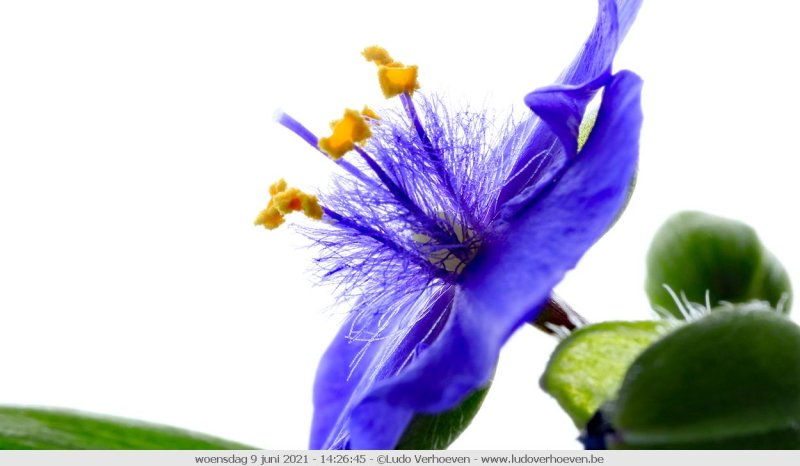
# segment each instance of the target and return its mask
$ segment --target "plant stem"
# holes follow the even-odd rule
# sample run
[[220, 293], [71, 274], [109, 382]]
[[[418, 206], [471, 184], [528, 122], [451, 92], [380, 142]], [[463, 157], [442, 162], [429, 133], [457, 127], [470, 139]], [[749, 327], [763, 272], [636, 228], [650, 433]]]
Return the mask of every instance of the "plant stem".
[[552, 335], [556, 334], [550, 326], [562, 327], [570, 331], [580, 327], [589, 323], [586, 319], [579, 314], [567, 304], [564, 300], [554, 293], [552, 293], [543, 306], [543, 308], [534, 320], [530, 322], [536, 328], [548, 334]]

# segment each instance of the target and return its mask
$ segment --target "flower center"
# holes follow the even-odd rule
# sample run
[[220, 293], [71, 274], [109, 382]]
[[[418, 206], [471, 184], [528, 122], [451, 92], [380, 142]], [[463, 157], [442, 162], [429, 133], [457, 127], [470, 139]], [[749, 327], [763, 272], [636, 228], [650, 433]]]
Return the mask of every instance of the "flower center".
[[[337, 197], [324, 197], [322, 201], [295, 188], [287, 188], [284, 180], [273, 185], [268, 205], [255, 222], [271, 230], [282, 224], [287, 213], [300, 210], [313, 219], [324, 219], [335, 226], [376, 241], [387, 255], [366, 249], [369, 258], [344, 267], [356, 268], [373, 260], [383, 260], [383, 266], [392, 268], [413, 266], [427, 270], [429, 276], [450, 280], [462, 271], [477, 252], [480, 234], [469, 226], [478, 224], [473, 217], [474, 212], [465, 206], [464, 192], [452, 174], [453, 147], [443, 135], [447, 129], [429, 118], [429, 113], [422, 113], [425, 119], [420, 118], [411, 96], [419, 88], [416, 65], [407, 66], [394, 60], [385, 49], [373, 45], [362, 52], [363, 56], [378, 67], [378, 79], [385, 98], [399, 96], [403, 111], [388, 115], [400, 115], [403, 120], [384, 120], [367, 106], [361, 111], [346, 109], [342, 117], [332, 122], [330, 136], [319, 138], [286, 114], [279, 114], [278, 122], [295, 133], [354, 177], [338, 188], [344, 191]], [[352, 152], [357, 156], [356, 164], [352, 163], [344, 156]], [[345, 241], [339, 245], [344, 248], [350, 247]], [[319, 244], [328, 244], [324, 239]]]
[[479, 242], [475, 232], [471, 229], [462, 225], [452, 216], [440, 211], [437, 215], [442, 221], [447, 223], [458, 241], [457, 245], [443, 245], [439, 243], [429, 235], [417, 233], [412, 235], [415, 242], [419, 244], [420, 249], [426, 251], [428, 259], [431, 263], [451, 274], [460, 274], [464, 268], [474, 257], [478, 250]]

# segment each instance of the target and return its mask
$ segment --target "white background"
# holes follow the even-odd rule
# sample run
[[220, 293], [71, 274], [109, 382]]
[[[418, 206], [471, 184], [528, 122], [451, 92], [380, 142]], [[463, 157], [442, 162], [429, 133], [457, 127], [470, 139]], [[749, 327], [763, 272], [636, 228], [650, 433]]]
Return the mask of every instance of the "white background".
[[[287, 227], [270, 233], [251, 224], [266, 201], [268, 184], [282, 176], [309, 191], [325, 184], [330, 164], [292, 134], [270, 121], [274, 109], [283, 108], [321, 135], [345, 106], [383, 105], [373, 70], [358, 54], [365, 45], [382, 44], [400, 61], [419, 64], [423, 90], [445, 94], [452, 103], [472, 102], [505, 112], [532, 89], [550, 83], [570, 60], [593, 25], [596, 6], [593, 0], [542, 0], [510, 3], [412, 1], [396, 2], [166, 2], [4, 2], [0, 8], [0, 332], [0, 403], [67, 407], [143, 419], [194, 429], [268, 448], [304, 448], [311, 415], [310, 393], [316, 363], [346, 310], [331, 307], [330, 289], [311, 287], [309, 253]], [[635, 69], [645, 80], [640, 179], [628, 212], [557, 289], [561, 295], [592, 320], [650, 317], [642, 287], [646, 247], [656, 228], [670, 213], [691, 207], [751, 222], [796, 278], [800, 275], [800, 249], [796, 246], [798, 89], [796, 49], [800, 34], [792, 2], [652, 1], [646, 1], [616, 61], [617, 68]], [[505, 347], [494, 388], [473, 425], [454, 448], [577, 448], [571, 422], [536, 385], [554, 340], [526, 327]]]

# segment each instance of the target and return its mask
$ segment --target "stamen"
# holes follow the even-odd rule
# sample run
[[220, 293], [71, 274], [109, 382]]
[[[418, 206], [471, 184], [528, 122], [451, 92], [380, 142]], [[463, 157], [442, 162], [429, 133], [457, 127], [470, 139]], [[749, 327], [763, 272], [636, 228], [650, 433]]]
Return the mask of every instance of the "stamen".
[[417, 65], [406, 66], [401, 63], [394, 60], [392, 58], [385, 49], [377, 46], [371, 46], [364, 49], [362, 55], [369, 61], [375, 63], [378, 67], [378, 75], [379, 81], [383, 94], [387, 99], [404, 93], [412, 94], [419, 86], [417, 79]]
[[[384, 185], [392, 194], [410, 213], [416, 217], [428, 228], [438, 227], [407, 195], [389, 176], [374, 159], [373, 159], [362, 149], [353, 144], [351, 149], [355, 149]], [[301, 124], [285, 113], [278, 115], [278, 122], [297, 134], [307, 142], [322, 151], [322, 141], [326, 138], [321, 138], [318, 144], [315, 136]], [[369, 186], [378, 187], [377, 183], [368, 177], [353, 165], [340, 158], [336, 159], [331, 157], [334, 161]], [[273, 211], [271, 216], [266, 217], [265, 223], [258, 222], [271, 229], [278, 227], [283, 221], [274, 220], [276, 215]], [[345, 110], [345, 117], [356, 118], [366, 125], [363, 119], [355, 110]], [[340, 122], [334, 122], [334, 134]], [[372, 111], [365, 107], [364, 113]], [[268, 227], [267, 224], [275, 226]]]
[[373, 171], [384, 185], [401, 204], [412, 213], [424, 219], [429, 219], [421, 210], [408, 196], [392, 179], [369, 154], [359, 147], [355, 147], [355, 150]]
[[[451, 195], [458, 200], [459, 204], [463, 211], [463, 199], [459, 196], [454, 187], [450, 176], [445, 169], [441, 154], [433, 145], [422, 124], [411, 99], [411, 95], [419, 86], [417, 82], [417, 66], [406, 67], [401, 63], [394, 61], [385, 49], [377, 46], [372, 46], [364, 49], [362, 55], [368, 60], [379, 66], [379, 80], [385, 97], [389, 98], [399, 94], [404, 107], [416, 131], [422, 142], [424, 148], [434, 162], [438, 173]], [[365, 106], [364, 114], [370, 109]], [[387, 185], [392, 191], [391, 186]]]
[[384, 95], [386, 99], [405, 93], [412, 94], [419, 86], [417, 79], [418, 70], [416, 65], [401, 67], [379, 66], [378, 73], [379, 82]]
[[330, 157], [326, 153], [319, 149], [319, 140], [312, 132], [296, 120], [286, 113], [281, 112], [276, 115], [276, 121], [297, 135], [321, 153], [325, 155], [328, 160], [332, 161], [348, 172], [366, 185], [372, 187], [376, 187], [377, 183], [368, 177], [356, 167], [343, 159], [334, 159]]
[[357, 111], [350, 109], [346, 109], [342, 119], [332, 122], [331, 127], [334, 133], [329, 137], [324, 137], [319, 139], [318, 147], [336, 161], [354, 148], [355, 143], [360, 143], [365, 141], [372, 135], [369, 126], [363, 118]]
[[401, 101], [406, 112], [414, 127], [417, 134], [420, 138], [426, 151], [437, 161], [442, 160], [438, 153], [434, 148], [432, 143], [425, 130], [419, 117], [410, 95], [404, 93], [401, 97]]
[[275, 116], [276, 121], [281, 125], [288, 129], [300, 137], [310, 145], [316, 148], [318, 147], [318, 138], [309, 130], [291, 116], [283, 112], [278, 112]]
[[323, 216], [323, 211], [316, 196], [311, 195], [307, 195], [301, 198], [301, 207], [303, 211], [304, 215], [312, 219], [321, 220]]
[[418, 256], [412, 254], [407, 250], [389, 239], [384, 235], [365, 226], [352, 221], [346, 217], [326, 207], [322, 207], [325, 216], [342, 225], [357, 231], [361, 234], [369, 237], [391, 249], [407, 257], [419, 265], [433, 271], [435, 275], [443, 275], [435, 273], [437, 268], [433, 266], [430, 262], [421, 260]]
[[[462, 212], [469, 213], [469, 209], [465, 208], [463, 198], [456, 190], [450, 174], [446, 169], [441, 152], [438, 148], [434, 146], [423, 125], [419, 117], [412, 99], [409, 93], [403, 93], [401, 96], [401, 101], [406, 112], [414, 127], [416, 132], [419, 137], [426, 152], [433, 162], [439, 176], [446, 188], [453, 198], [457, 200], [459, 207]], [[473, 221], [470, 214], [469, 220]]]
[[402, 64], [394, 61], [389, 54], [387, 50], [381, 47], [377, 46], [371, 46], [364, 49], [362, 53], [366, 60], [373, 62], [379, 66], [392, 66], [390, 65], [402, 66]]
[[284, 217], [289, 213], [296, 211], [301, 211], [308, 217], [319, 221], [323, 215], [323, 209], [320, 205], [316, 196], [307, 194], [296, 188], [288, 188], [285, 180], [281, 179], [270, 186], [269, 190], [271, 198], [266, 208], [260, 212], [255, 221], [255, 225], [261, 225], [268, 229], [275, 229], [284, 223]]
[[260, 212], [256, 219], [254, 223], [256, 225], [261, 225], [268, 229], [274, 229], [278, 227], [285, 222], [283, 216], [278, 209], [271, 205], [268, 205], [268, 207]]
[[270, 186], [269, 191], [270, 195], [274, 197], [276, 195], [286, 190], [287, 186], [287, 184], [285, 180], [284, 179], [280, 179], [280, 180], [274, 183]]
[[425, 213], [407, 194], [404, 190], [399, 187], [393, 180], [369, 154], [359, 147], [353, 148], [362, 158], [378, 177], [385, 187], [401, 205], [407, 209], [411, 215], [415, 217], [431, 232], [441, 233], [446, 236], [437, 235], [436, 239], [440, 241], [445, 240], [452, 240], [451, 236], [448, 232], [441, 228], [439, 224]]

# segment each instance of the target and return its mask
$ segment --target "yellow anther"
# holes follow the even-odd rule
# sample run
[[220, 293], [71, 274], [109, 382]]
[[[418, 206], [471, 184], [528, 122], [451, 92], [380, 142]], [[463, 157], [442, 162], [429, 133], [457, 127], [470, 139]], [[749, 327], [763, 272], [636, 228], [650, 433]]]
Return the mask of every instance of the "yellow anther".
[[266, 208], [260, 212], [255, 221], [255, 225], [261, 225], [268, 229], [274, 229], [284, 223], [284, 216], [294, 211], [301, 211], [308, 217], [319, 221], [323, 216], [323, 210], [318, 201], [316, 196], [307, 194], [296, 188], [288, 188], [285, 180], [282, 179], [270, 186], [271, 198]]
[[272, 201], [277, 209], [284, 215], [293, 211], [301, 211], [301, 198], [302, 192], [296, 188], [290, 188], [273, 196]]
[[414, 91], [420, 87], [417, 81], [417, 65], [406, 66], [399, 62], [393, 60], [386, 50], [377, 46], [366, 47], [362, 53], [367, 60], [375, 63], [378, 67], [378, 75], [381, 88], [385, 97], [390, 98], [403, 93], [413, 94]]
[[417, 65], [411, 65], [413, 66], [401, 67], [379, 66], [378, 73], [379, 82], [383, 93], [386, 98], [390, 98], [405, 92], [412, 94], [419, 86], [417, 79]]
[[[377, 65], [381, 65], [386, 66], [391, 65], [396, 63], [391, 57], [388, 52], [384, 48], [377, 46], [371, 46], [364, 49], [362, 53], [366, 60], [373, 62]], [[402, 66], [402, 64], [397, 63], [398, 65]]]
[[301, 199], [302, 210], [306, 216], [313, 219], [318, 220], [322, 219], [323, 215], [323, 211], [320, 205], [316, 196], [312, 195], [304, 195]]
[[335, 160], [341, 158], [344, 154], [353, 149], [355, 143], [360, 143], [365, 141], [372, 135], [369, 126], [360, 114], [356, 111], [351, 109], [346, 109], [342, 119], [331, 123], [333, 134], [329, 137], [320, 138], [318, 145], [321, 150]]
[[361, 111], [361, 115], [370, 118], [374, 120], [378, 120], [380, 119], [379, 115], [370, 108], [369, 107], [365, 105]]
[[280, 192], [284, 191], [286, 189], [287, 185], [286, 181], [284, 179], [280, 179], [280, 180], [274, 183], [270, 186], [269, 191], [271, 196], [274, 196]]
[[261, 225], [268, 229], [274, 229], [281, 225], [284, 221], [283, 215], [277, 208], [273, 206], [269, 206], [260, 212], [255, 221], [255, 225]]

